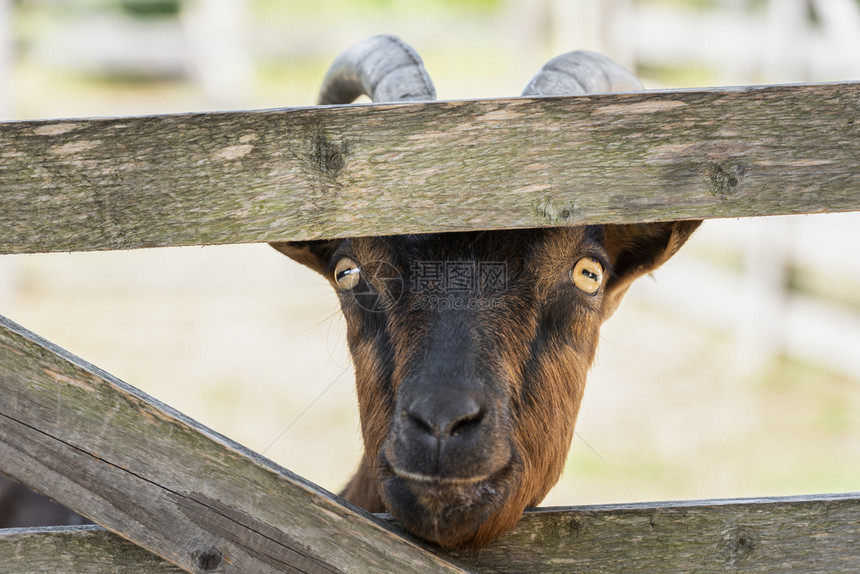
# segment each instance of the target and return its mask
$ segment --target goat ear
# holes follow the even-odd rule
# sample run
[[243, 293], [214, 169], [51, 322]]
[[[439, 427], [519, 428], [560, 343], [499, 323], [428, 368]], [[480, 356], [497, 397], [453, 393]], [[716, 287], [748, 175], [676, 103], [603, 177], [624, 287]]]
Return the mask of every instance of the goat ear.
[[341, 240], [314, 240], [312, 241], [288, 242], [275, 242], [269, 243], [272, 247], [296, 261], [310, 268], [319, 273], [324, 274], [335, 251]]
[[612, 264], [612, 272], [606, 288], [603, 306], [603, 319], [608, 318], [617, 308], [623, 296], [634, 280], [653, 271], [674, 255], [686, 241], [700, 224], [700, 220], [622, 225], [605, 225], [606, 248]]

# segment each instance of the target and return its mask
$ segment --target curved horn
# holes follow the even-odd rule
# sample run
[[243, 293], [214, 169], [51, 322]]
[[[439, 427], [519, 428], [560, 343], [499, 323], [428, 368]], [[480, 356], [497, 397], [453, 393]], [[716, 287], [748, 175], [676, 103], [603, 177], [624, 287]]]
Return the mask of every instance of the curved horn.
[[409, 46], [397, 37], [390, 35], [380, 35], [369, 38], [350, 47], [337, 57], [324, 78], [318, 101], [320, 105], [350, 103], [363, 94], [368, 96], [375, 102], [391, 102], [435, 99], [435, 90], [419, 55]]
[[575, 51], [557, 57], [547, 62], [528, 84], [522, 95], [527, 96], [574, 95], [594, 93], [643, 90], [643, 86], [635, 76], [616, 62], [598, 53], [587, 51]]

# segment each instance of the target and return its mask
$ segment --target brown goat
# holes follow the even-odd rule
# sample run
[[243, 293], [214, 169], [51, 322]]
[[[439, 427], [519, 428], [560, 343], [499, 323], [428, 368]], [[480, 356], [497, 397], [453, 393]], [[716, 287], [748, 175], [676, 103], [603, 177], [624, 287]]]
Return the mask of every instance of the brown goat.
[[[272, 244], [281, 252], [323, 274], [336, 289], [347, 324], [347, 336], [354, 363], [364, 448], [359, 468], [341, 496], [372, 512], [390, 511], [412, 534], [445, 547], [484, 545], [515, 525], [524, 509], [538, 504], [560, 477], [571, 441], [588, 371], [595, 354], [600, 325], [612, 314], [633, 280], [656, 269], [680, 248], [700, 222], [687, 221], [632, 225], [595, 225], [563, 228], [372, 237]], [[364, 92], [375, 101], [430, 100], [436, 95], [418, 54], [394, 36], [377, 36], [350, 48], [336, 60], [323, 83], [319, 104], [349, 103]], [[594, 53], [576, 52], [551, 60], [528, 85], [523, 95], [556, 95], [641, 89], [637, 79], [615, 63]]]

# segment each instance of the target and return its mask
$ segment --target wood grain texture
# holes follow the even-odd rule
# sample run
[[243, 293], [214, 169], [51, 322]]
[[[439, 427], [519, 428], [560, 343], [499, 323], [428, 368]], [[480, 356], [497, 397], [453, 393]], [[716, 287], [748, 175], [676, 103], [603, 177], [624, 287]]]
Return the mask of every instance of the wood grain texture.
[[[729, 500], [540, 509], [528, 511], [513, 532], [477, 553], [464, 553], [456, 556], [475, 572], [523, 574], [566, 572], [649, 572], [665, 574], [688, 572], [801, 572], [854, 573], [860, 571], [860, 494]], [[9, 574], [28, 574], [34, 571], [72, 571], [87, 574], [138, 572], [173, 573], [178, 569], [100, 527], [70, 527], [0, 532], [0, 560], [11, 567]]]
[[265, 111], [109, 119], [4, 123], [0, 127], [0, 253], [118, 249], [174, 245], [234, 243], [425, 232], [860, 210], [860, 82], [563, 97], [342, 106]]
[[176, 566], [116, 535], [97, 526], [68, 526], [25, 529], [0, 529], [0, 559], [3, 574], [31, 574], [39, 572], [87, 574], [177, 574], [185, 571]]
[[476, 555], [462, 555], [457, 557], [477, 571], [491, 573], [640, 572], [644, 573], [719, 572], [771, 573], [788, 572], [857, 573], [860, 569], [860, 494], [765, 499], [653, 503], [613, 506], [538, 510], [526, 514], [514, 533], [499, 540]]
[[0, 322], [0, 471], [59, 502], [189, 572], [211, 571], [244, 573], [305, 572], [463, 572], [460, 568], [422, 549], [420, 545], [395, 534], [384, 522], [337, 499], [331, 494], [234, 443], [1, 317]]

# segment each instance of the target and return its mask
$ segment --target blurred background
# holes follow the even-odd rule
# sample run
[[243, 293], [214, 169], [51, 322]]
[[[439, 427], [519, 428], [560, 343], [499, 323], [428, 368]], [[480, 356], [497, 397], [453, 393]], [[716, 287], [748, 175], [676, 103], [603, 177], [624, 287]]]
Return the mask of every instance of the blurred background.
[[[580, 47], [603, 51], [637, 72], [648, 88], [860, 80], [860, 0], [267, 0], [0, 0], [0, 117], [4, 119], [62, 118], [312, 105], [328, 64], [343, 48], [369, 35], [395, 32], [420, 51], [442, 99], [516, 96], [547, 58]], [[858, 213], [708, 221], [668, 266], [633, 287], [617, 314], [605, 325], [565, 475], [544, 504], [563, 505], [669, 499], [778, 495], [860, 490], [860, 242]], [[105, 369], [216, 430], [335, 492], [341, 488], [358, 462], [360, 447], [352, 372], [336, 298], [326, 281], [263, 245], [0, 257], [0, 313]]]

